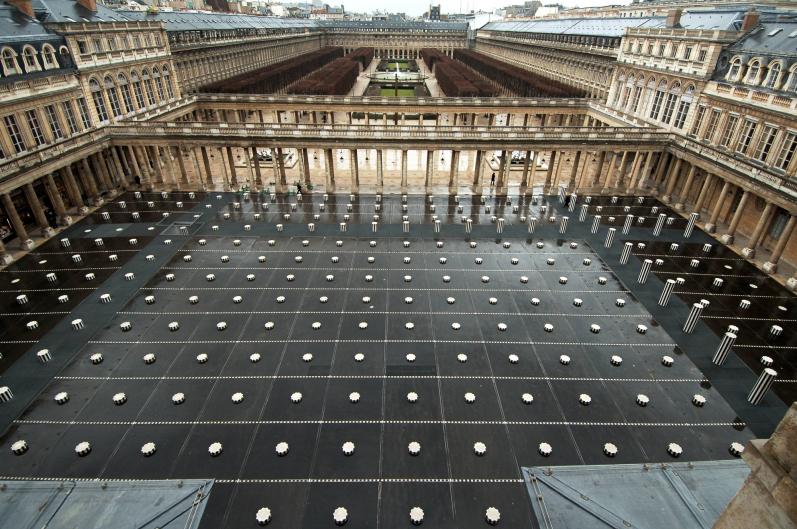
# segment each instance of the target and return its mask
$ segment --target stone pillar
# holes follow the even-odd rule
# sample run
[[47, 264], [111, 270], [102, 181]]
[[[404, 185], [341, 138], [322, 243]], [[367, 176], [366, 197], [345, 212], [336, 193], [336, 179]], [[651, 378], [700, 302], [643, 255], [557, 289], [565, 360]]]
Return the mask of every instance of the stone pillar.
[[359, 170], [358, 149], [350, 149], [350, 162], [352, 182], [352, 193], [359, 193]]
[[593, 177], [589, 185], [590, 188], [595, 188], [598, 184], [600, 178], [603, 172], [606, 160], [607, 151], [600, 151], [597, 163], [596, 170], [593, 175]]
[[665, 193], [661, 200], [666, 203], [671, 203], [672, 194], [678, 179], [680, 171], [681, 165], [683, 162], [681, 158], [676, 158], [675, 164], [667, 178], [665, 182]]
[[[233, 154], [231, 146], [226, 146], [226, 152], [229, 170], [230, 185], [233, 191], [237, 191], [238, 184], [237, 179], [236, 171]], [[274, 162], [276, 165], [275, 157]]]
[[618, 170], [619, 170], [616, 174], [616, 178], [613, 187], [619, 189], [624, 181], [625, 177], [626, 168], [628, 160], [629, 151], [624, 151], [622, 155]]
[[0, 240], [0, 265], [4, 266], [12, 263], [14, 259], [12, 255], [8, 253], [2, 240]]
[[782, 420], [768, 440], [758, 439], [750, 441], [745, 448], [742, 457], [749, 466], [751, 472], [740, 489], [714, 524], [713, 529], [743, 529], [747, 528], [790, 529], [797, 527], [797, 461], [797, 452], [794, 448], [797, 444], [797, 404], [793, 403]]
[[332, 194], [335, 190], [334, 160], [334, 154], [332, 150], [328, 148], [324, 150], [325, 157], [326, 175], [326, 191]]
[[121, 183], [123, 188], [127, 189], [130, 183], [128, 177], [130, 172], [125, 170], [122, 163], [118, 152], [116, 147], [111, 147], [110, 151], [115, 170], [118, 176], [118, 179]]
[[571, 169], [571, 172], [568, 183], [568, 189], [572, 192], [576, 192], [576, 180], [578, 172], [579, 165], [582, 152], [580, 151], [576, 151], [575, 155]]
[[127, 146], [127, 152], [126, 156], [131, 166], [131, 173], [133, 177], [133, 182], [135, 182], [137, 176], [139, 184], [143, 182], [142, 178], [143, 178], [141, 169], [133, 146]]
[[209, 174], [207, 177], [203, 174], [201, 166], [197, 147], [190, 148], [190, 151], [192, 160], [195, 173], [198, 180], [199, 187], [197, 188], [203, 191], [207, 189], [206, 184], [206, 178], [209, 178]]
[[311, 177], [309, 163], [308, 153], [306, 148], [297, 148], [298, 154], [301, 174], [303, 181], [304, 186], [306, 187], [308, 192], [311, 184]]
[[24, 191], [29, 205], [33, 213], [35, 219], [44, 237], [49, 237], [53, 235], [53, 230], [46, 218], [43, 208], [34, 188], [32, 183], [28, 183], [24, 185]]
[[275, 152], [276, 159], [277, 173], [277, 189], [283, 193], [287, 188], [285, 165], [283, 153], [282, 149], [280, 147], [276, 147], [272, 150]]
[[87, 160], [85, 158], [80, 161], [81, 172], [80, 173], [81, 180], [84, 188], [88, 193], [95, 205], [101, 204], [102, 200], [99, 196], [99, 192], [95, 181], [92, 175], [92, 172]]
[[638, 152], [635, 157], [633, 168], [632, 167], [631, 179], [626, 189], [627, 194], [632, 194], [634, 190], [638, 185], [643, 168], [643, 157], [645, 160], [645, 167], [649, 166], [647, 160], [651, 157], [651, 153]]
[[714, 233], [716, 230], [716, 223], [731, 185], [729, 181], [724, 181], [722, 188], [717, 198], [713, 208], [708, 222], [705, 226], [705, 230], [710, 233]]
[[377, 187], [377, 191], [380, 192], [383, 190], [384, 180], [383, 155], [382, 149], [377, 149], [376, 152]]
[[721, 236], [721, 240], [724, 244], [729, 245], [733, 243], [736, 230], [741, 219], [749, 195], [749, 191], [743, 189], [743, 192], [739, 202], [735, 210], [727, 232]]
[[763, 268], [765, 271], [771, 274], [776, 272], [779, 261], [790, 239], [795, 227], [795, 215], [790, 215], [788, 220], [776, 243], [775, 247], [767, 262], [764, 263]]
[[426, 163], [426, 169], [425, 188], [428, 193], [432, 185], [433, 179], [434, 160], [434, 156], [435, 152], [432, 150], [427, 150]]
[[474, 176], [472, 184], [474, 192], [481, 195], [481, 180], [483, 160], [483, 153], [481, 150], [477, 150], [475, 155], [474, 172]]
[[[179, 189], [183, 186], [188, 186], [190, 190], [191, 186], [192, 188], [189, 178], [185, 165], [183, 153], [181, 146], [176, 146], [175, 148], [178, 165], [180, 172], [181, 178], [177, 185], [177, 189]], [[171, 151], [171, 147], [169, 150]]]
[[770, 222], [774, 207], [773, 203], [767, 202], [765, 207], [760, 216], [752, 235], [748, 241], [748, 247], [743, 248], [742, 252], [745, 257], [752, 259], [755, 255], [755, 251], [764, 233]]
[[[258, 189], [262, 188], [263, 184], [260, 163], [256, 147], [251, 145], [251, 150], [250, 163], [253, 164], [254, 170], [254, 180], [253, 185]], [[301, 156], [300, 161], [301, 163]]]
[[138, 160], [138, 164], [141, 171], [141, 180], [143, 185], [147, 188], [151, 190], [153, 188], [151, 175], [150, 172], [150, 167], [147, 155], [144, 148], [138, 146], [134, 148], [135, 150], [136, 156]]
[[[520, 186], [523, 193], [528, 186], [530, 167], [534, 162], [534, 155], [533, 151], [526, 151], [524, 161], [523, 168], [523, 172]], [[528, 113], [524, 116], [528, 119]], [[532, 175], [532, 187], [533, 185], [533, 177]]]
[[543, 189], [543, 193], [549, 193], [553, 184], [553, 180], [554, 168], [556, 161], [557, 155], [557, 151], [551, 151], [546, 176], [546, 178]]
[[109, 192], [114, 193], [117, 191], [117, 183], [113, 176], [107, 151], [99, 151], [95, 156], [104, 182]]
[[204, 166], [206, 173], [207, 177], [206, 181], [208, 186], [212, 188], [214, 183], [213, 177], [208, 154], [207, 149], [204, 145], [199, 149], [201, 150], [202, 162]]
[[684, 203], [688, 200], [688, 195], [691, 189], [694, 179], [696, 172], [696, 165], [691, 165], [685, 182], [678, 196], [679, 202], [674, 206], [677, 211], [683, 211], [684, 207]]
[[452, 155], [450, 172], [448, 185], [450, 190], [456, 189], [458, 185], [458, 168], [460, 156], [460, 151], [456, 150], [452, 150]]
[[70, 196], [70, 200], [78, 210], [82, 210], [86, 207], [82, 197], [71, 166], [65, 166], [61, 171], [63, 180]]
[[72, 224], [72, 218], [68, 215], [63, 201], [54, 178], [52, 174], [48, 174], [45, 178], [45, 188], [47, 189], [50, 199], [60, 223], [65, 226]]
[[661, 181], [665, 178], [666, 169], [669, 164], [670, 154], [666, 152], [662, 152], [659, 157], [657, 164], [657, 168], [652, 188], [653, 187], [657, 187]]
[[31, 250], [34, 246], [34, 242], [29, 237], [25, 227], [10, 197], [7, 193], [2, 195], [2, 202], [5, 211], [20, 242], [20, 248], [24, 250]]
[[704, 203], [712, 180], [712, 176], [710, 173], [706, 173], [702, 186], [697, 199], [695, 203], [693, 211], [699, 213], [702, 209]]
[[498, 173], [496, 181], [496, 193], [499, 193], [502, 188], [504, 187], [505, 183], [504, 179], [506, 168], [508, 164], [508, 152], [502, 149], [500, 157]]
[[[401, 191], [406, 192], [408, 184], [408, 172], [407, 163], [408, 151], [403, 149], [401, 151]], [[403, 114], [402, 119], [403, 121]]]
[[[173, 159], [172, 146], [167, 146], [162, 148], [155, 146], [152, 151], [154, 155], [153, 159], [156, 169], [156, 175], [161, 185], [164, 189], [172, 188], [173, 189], [180, 190], [179, 178], [174, 166]], [[167, 178], [162, 169], [164, 160], [168, 174]]]

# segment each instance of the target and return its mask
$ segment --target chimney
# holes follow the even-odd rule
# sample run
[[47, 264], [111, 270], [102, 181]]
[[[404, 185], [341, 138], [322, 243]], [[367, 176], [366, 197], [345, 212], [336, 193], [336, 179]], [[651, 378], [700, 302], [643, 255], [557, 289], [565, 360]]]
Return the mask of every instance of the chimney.
[[672, 9], [667, 12], [667, 16], [665, 24], [665, 28], [680, 28], [680, 21], [682, 13], [682, 9]]
[[17, 8], [21, 12], [27, 16], [31, 18], [35, 18], [31, 0], [7, 0], [7, 3]]
[[96, 0], [77, 0], [77, 3], [92, 12], [97, 12], [97, 5]]
[[745, 32], [749, 31], [758, 25], [760, 17], [760, 13], [759, 13], [753, 8], [745, 13], [742, 24], [741, 31]]

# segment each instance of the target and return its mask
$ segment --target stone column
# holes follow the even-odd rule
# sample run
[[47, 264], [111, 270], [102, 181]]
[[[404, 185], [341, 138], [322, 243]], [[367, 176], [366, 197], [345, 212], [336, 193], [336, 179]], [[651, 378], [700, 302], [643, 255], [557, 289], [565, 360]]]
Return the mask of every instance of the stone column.
[[[230, 185], [233, 191], [237, 191], [238, 185], [235, 164], [232, 150], [231, 146], [226, 146], [226, 152], [229, 170], [230, 181]], [[273, 162], [276, 163], [276, 161]]]
[[794, 230], [796, 217], [792, 213], [789, 218], [777, 241], [774, 249], [767, 262], [764, 263], [763, 268], [766, 272], [772, 274], [776, 272], [779, 261], [789, 241]]
[[111, 163], [110, 156], [106, 149], [105, 151], [101, 151], [95, 155], [101, 172], [110, 192], [115, 194], [118, 190], [117, 182], [114, 176], [114, 172]]
[[662, 201], [666, 203], [670, 203], [672, 198], [672, 193], [678, 180], [679, 175], [681, 166], [683, 162], [681, 158], [676, 158], [675, 164], [667, 178], [665, 182], [665, 193], [662, 198]]
[[285, 166], [283, 152], [280, 147], [275, 147], [273, 150], [276, 156], [277, 178], [277, 187], [278, 191], [283, 192], [287, 190], [287, 186]]
[[553, 182], [554, 167], [555, 165], [557, 155], [557, 151], [551, 151], [549, 159], [548, 168], [546, 174], [546, 178], [543, 189], [543, 193], [547, 193], [550, 192]]
[[103, 172], [101, 166], [100, 162], [96, 154], [95, 155], [91, 155], [86, 158], [88, 164], [91, 168], [91, 172], [95, 177], [95, 182], [103, 191], [110, 192], [113, 186], [107, 181]]
[[376, 151], [377, 189], [378, 193], [383, 190], [384, 180], [383, 155], [383, 150], [378, 148]]
[[697, 169], [695, 165], [691, 165], [685, 182], [681, 190], [678, 195], [679, 202], [676, 203], [674, 207], [677, 211], [683, 211], [684, 207], [684, 203], [688, 200], [688, 195], [691, 189]]
[[359, 193], [359, 170], [358, 149], [350, 149], [350, 162], [352, 182], [352, 193]]
[[723, 185], [710, 216], [708, 223], [705, 226], [705, 230], [710, 233], [714, 233], [716, 230], [716, 223], [731, 185], [729, 181], [724, 181]]
[[57, 186], [54, 178], [52, 174], [48, 174], [45, 178], [45, 185], [52, 204], [57, 215], [60, 223], [65, 226], [71, 225], [72, 221], [71, 217], [67, 213], [65, 206]]
[[432, 150], [427, 150], [426, 163], [426, 169], [425, 188], [428, 193], [432, 185], [433, 178], [434, 160], [434, 156], [435, 152]]
[[324, 149], [326, 172], [326, 191], [332, 194], [335, 190], [334, 160], [334, 154], [332, 149]]
[[[522, 191], [523, 193], [528, 186], [530, 167], [534, 162], [534, 155], [533, 151], [526, 151], [524, 161], [523, 168], [523, 172], [520, 186]], [[528, 119], [528, 113], [524, 116]], [[532, 175], [532, 187], [533, 185], [533, 177]]]
[[616, 164], [618, 155], [614, 151], [609, 153], [610, 158], [608, 163], [608, 167], [606, 177], [605, 177], [601, 191], [601, 194], [605, 194], [609, 192], [611, 182], [613, 178], [616, 168]]
[[44, 237], [51, 237], [54, 232], [47, 219], [40, 201], [31, 182], [24, 185], [24, 190], [27, 201], [33, 213], [35, 219]]
[[452, 150], [452, 155], [450, 172], [448, 185], [450, 190], [456, 189], [458, 185], [458, 168], [460, 156], [460, 151], [456, 150]]
[[152, 180], [150, 172], [150, 167], [147, 155], [144, 148], [138, 146], [134, 148], [135, 150], [136, 156], [138, 160], [138, 164], [141, 171], [141, 180], [143, 185], [150, 190], [153, 189]]
[[666, 152], [662, 152], [659, 157], [657, 164], [656, 172], [653, 184], [654, 189], [665, 177], [666, 169], [669, 164], [670, 154]]
[[635, 158], [631, 173], [631, 179], [626, 189], [627, 194], [632, 194], [634, 189], [636, 188], [640, 179], [640, 175], [643, 170], [643, 159], [645, 159], [645, 164], [647, 167], [647, 160], [651, 155], [650, 153], [638, 152], [635, 157]]
[[616, 177], [613, 188], [619, 189], [624, 181], [628, 159], [629, 151], [623, 151], [623, 152]]
[[[408, 170], [407, 165], [408, 151], [403, 149], [401, 151], [401, 191], [406, 193], [408, 184]], [[402, 119], [403, 121], [403, 114]]]
[[200, 162], [198, 151], [198, 147], [194, 147], [190, 149], [191, 157], [193, 162], [193, 166], [199, 185], [198, 189], [203, 191], [207, 189], [206, 182], [206, 176], [203, 174]]
[[797, 444], [797, 404], [793, 403], [782, 420], [768, 440], [758, 439], [750, 441], [741, 456], [750, 467], [750, 472], [743, 485], [714, 524], [713, 529], [734, 529], [751, 528], [784, 529], [797, 527], [797, 464], [797, 451], [793, 449]]
[[[172, 146], [167, 146], [162, 148], [155, 146], [153, 150], [154, 155], [153, 159], [156, 169], [156, 175], [160, 182], [161, 186], [165, 189], [172, 188], [180, 191], [180, 185], [179, 178], [175, 169], [174, 164]], [[164, 159], [168, 174], [168, 179], [163, 171]]]
[[301, 176], [302, 176], [304, 186], [307, 188], [307, 192], [310, 192], [311, 178], [309, 163], [307, 148], [298, 148], [297, 151], [299, 160]]
[[88, 193], [95, 205], [100, 205], [104, 201], [100, 198], [98, 189], [87, 160], [84, 157], [80, 162], [81, 169], [80, 174], [81, 179], [84, 188]]
[[480, 195], [481, 193], [481, 180], [483, 160], [483, 153], [481, 150], [477, 150], [475, 155], [474, 172], [474, 176], [472, 184], [474, 192]]
[[[256, 147], [251, 145], [251, 150], [250, 163], [253, 164], [255, 174], [253, 183], [256, 188], [260, 189], [263, 185], [260, 163]], [[301, 155], [300, 157], [300, 163], [301, 161]]]
[[580, 151], [576, 151], [575, 155], [571, 169], [571, 172], [568, 183], [568, 189], [572, 192], [576, 192], [576, 180], [578, 172], [579, 165], [582, 152]]
[[593, 175], [593, 177], [589, 185], [590, 188], [595, 188], [598, 184], [600, 178], [603, 172], [606, 161], [607, 153], [606, 151], [602, 150], [599, 154], [596, 170]]
[[755, 228], [748, 242], [748, 247], [743, 248], [742, 252], [745, 257], [752, 259], [755, 255], [755, 251], [762, 237], [765, 230], [770, 222], [774, 207], [772, 203], [767, 202], [763, 211], [760, 216]]
[[8, 253], [2, 240], [0, 240], [0, 265], [4, 266], [8, 265], [12, 263], [14, 259], [12, 255]]
[[702, 209], [704, 203], [712, 180], [712, 176], [710, 173], [706, 173], [702, 186], [697, 199], [695, 203], [693, 211], [699, 213]]
[[502, 149], [500, 157], [498, 172], [495, 188], [497, 194], [503, 188], [505, 184], [504, 177], [507, 165], [508, 165], [508, 152]]
[[70, 200], [81, 213], [84, 213], [85, 205], [73, 172], [72, 171], [71, 166], [67, 165], [61, 170], [64, 183], [70, 195]]
[[736, 230], [741, 219], [750, 191], [744, 190], [732, 217], [729, 227], [726, 233], [722, 235], [720, 239], [724, 244], [729, 245], [733, 243]]
[[176, 157], [181, 177], [176, 189], [181, 189], [182, 186], [188, 186], [190, 190], [192, 188], [187, 171], [185, 165], [182, 148], [179, 146], [174, 147], [176, 153]]
[[34, 246], [34, 242], [29, 237], [25, 227], [10, 197], [7, 193], [2, 195], [2, 200], [5, 211], [20, 242], [20, 248], [24, 250], [31, 250]]
[[127, 146], [127, 152], [126, 156], [131, 166], [131, 173], [133, 178], [133, 182], [135, 182], [137, 176], [139, 184], [143, 182], [143, 178], [141, 169], [133, 146]]
[[111, 147], [110, 151], [115, 170], [118, 176], [118, 179], [121, 183], [123, 188], [127, 189], [129, 185], [128, 172], [124, 168], [120, 158], [116, 147]]

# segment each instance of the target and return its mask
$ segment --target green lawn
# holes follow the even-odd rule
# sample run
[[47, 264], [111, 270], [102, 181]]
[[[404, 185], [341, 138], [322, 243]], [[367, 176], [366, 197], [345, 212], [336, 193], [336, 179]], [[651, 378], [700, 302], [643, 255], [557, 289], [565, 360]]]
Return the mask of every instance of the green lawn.
[[387, 64], [387, 67], [389, 71], [395, 71], [397, 67], [400, 69], [404, 70], [408, 68], [409, 64], [407, 61], [392, 61]]
[[384, 97], [412, 97], [416, 94], [413, 88], [397, 88], [399, 89], [392, 88], [382, 87], [380, 91], [380, 95]]

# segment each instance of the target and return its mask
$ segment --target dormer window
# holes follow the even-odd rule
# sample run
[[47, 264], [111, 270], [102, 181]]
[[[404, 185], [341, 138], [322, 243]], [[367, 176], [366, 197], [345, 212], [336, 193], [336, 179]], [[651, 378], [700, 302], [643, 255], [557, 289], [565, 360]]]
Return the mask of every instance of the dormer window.
[[30, 72], [39, 71], [41, 68], [38, 61], [38, 54], [36, 50], [31, 46], [25, 46], [23, 49], [23, 60], [25, 67], [26, 72]]
[[59, 67], [56, 56], [55, 50], [50, 44], [45, 44], [42, 48], [42, 56], [45, 69], [54, 69]]
[[726, 77], [727, 81], [735, 81], [739, 79], [741, 71], [741, 59], [737, 57], [737, 58], [733, 59], [731, 63], [730, 68]]
[[3, 72], [5, 76], [21, 73], [16, 58], [17, 54], [13, 49], [9, 48], [2, 48], [2, 63], [4, 72]]
[[746, 77], [745, 78], [745, 83], [753, 85], [760, 83], [758, 79], [761, 69], [761, 65], [760, 61], [756, 59], [752, 61], [749, 65]]
[[780, 83], [781, 65], [779, 62], [773, 62], [769, 67], [767, 76], [765, 82], [764, 87], [771, 89], [776, 89]]

